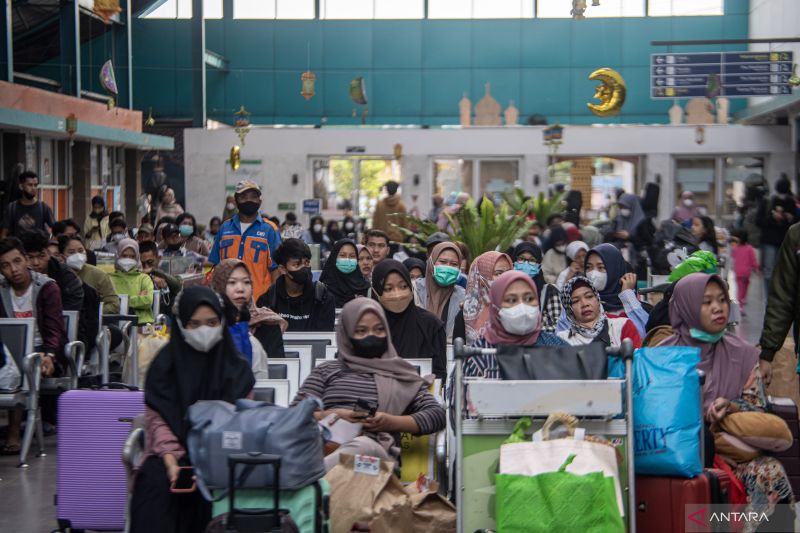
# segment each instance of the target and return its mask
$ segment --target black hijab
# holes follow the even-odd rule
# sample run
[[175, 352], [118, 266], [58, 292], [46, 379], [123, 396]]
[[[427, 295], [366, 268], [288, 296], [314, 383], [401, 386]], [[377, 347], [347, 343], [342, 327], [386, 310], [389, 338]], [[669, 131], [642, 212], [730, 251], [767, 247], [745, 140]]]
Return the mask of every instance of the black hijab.
[[586, 269], [590, 255], [597, 254], [602, 260], [605, 266], [607, 277], [606, 286], [598, 291], [604, 308], [608, 312], [616, 314], [623, 310], [623, 305], [619, 297], [621, 290], [621, 277], [628, 272], [628, 267], [620, 251], [610, 243], [605, 243], [589, 250], [585, 259], [584, 269]]
[[[339, 223], [334, 220], [330, 220], [327, 225], [327, 235], [331, 242], [335, 242], [345, 237], [345, 236]], [[334, 224], [339, 226], [339, 229], [333, 230], [332, 227]]]
[[[170, 340], [153, 361], [147, 374], [145, 390], [145, 403], [162, 417], [185, 447], [188, 428], [186, 414], [190, 406], [200, 400], [221, 400], [231, 403], [246, 396], [253, 388], [255, 380], [249, 363], [238, 354], [228, 329], [223, 321], [223, 339], [208, 352], [200, 352], [187, 344], [179, 327], [172, 328]], [[210, 306], [222, 321], [225, 317], [225, 312], [220, 297], [209, 288], [200, 286], [191, 286], [182, 291], [176, 303], [176, 318], [185, 324], [200, 305]]]
[[[394, 313], [383, 307], [390, 328], [393, 345], [400, 356], [404, 358], [426, 358], [435, 356], [436, 336], [444, 334], [444, 323], [430, 312], [415, 305], [413, 299], [402, 313]], [[412, 286], [408, 269], [401, 262], [391, 259], [385, 259], [376, 265], [372, 274], [373, 297], [380, 303], [379, 297], [383, 294], [386, 279], [391, 273], [396, 272], [405, 280], [411, 290]]]
[[[315, 216], [311, 218], [308, 230], [311, 236], [313, 243], [317, 244], [321, 244], [325, 242], [325, 232], [324, 219], [319, 216]], [[319, 232], [314, 231], [314, 225], [319, 224], [323, 227]]]
[[336, 260], [342, 247], [349, 244], [358, 252], [357, 244], [351, 239], [341, 239], [334, 244], [331, 252], [323, 268], [320, 279], [334, 296], [336, 308], [341, 308], [346, 303], [358, 296], [366, 296], [369, 286], [369, 282], [365, 280], [358, 267], [354, 271], [349, 274], [345, 274], [336, 268]]
[[403, 265], [409, 273], [412, 269], [417, 268], [421, 270], [423, 277], [425, 276], [426, 270], [426, 262], [421, 259], [415, 257], [411, 257], [403, 261]]
[[[512, 254], [512, 258], [515, 263], [518, 261], [518, 258], [522, 253], [527, 252], [533, 255], [534, 259], [541, 265], [543, 258], [543, 254], [541, 248], [536, 244], [525, 241], [518, 244], [514, 249]], [[539, 272], [533, 279], [537, 289], [537, 294], [541, 295], [545, 282], [541, 266]]]

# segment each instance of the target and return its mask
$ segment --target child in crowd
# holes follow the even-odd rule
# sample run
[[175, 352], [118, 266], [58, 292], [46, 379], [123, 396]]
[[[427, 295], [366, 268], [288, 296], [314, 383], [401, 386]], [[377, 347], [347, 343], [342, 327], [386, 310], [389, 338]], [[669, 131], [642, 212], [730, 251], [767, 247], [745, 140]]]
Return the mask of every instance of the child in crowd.
[[732, 231], [731, 244], [731, 256], [737, 283], [737, 293], [742, 315], [745, 315], [745, 308], [747, 293], [751, 276], [755, 272], [759, 272], [760, 268], [756, 256], [754, 248], [748, 242], [746, 230], [741, 229]]

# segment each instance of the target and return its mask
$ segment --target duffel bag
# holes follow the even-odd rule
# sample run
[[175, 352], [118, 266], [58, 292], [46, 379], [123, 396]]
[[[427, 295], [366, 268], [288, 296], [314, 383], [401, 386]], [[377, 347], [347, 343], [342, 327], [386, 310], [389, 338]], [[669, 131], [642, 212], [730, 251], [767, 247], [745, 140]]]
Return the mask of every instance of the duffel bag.
[[[205, 498], [211, 501], [210, 489], [228, 488], [228, 455], [255, 452], [281, 456], [280, 487], [287, 490], [295, 490], [308, 485], [323, 477], [325, 473], [322, 435], [313, 413], [320, 407], [319, 399], [307, 398], [293, 407], [284, 408], [263, 402], [239, 400], [233, 405], [223, 401], [200, 401], [191, 406], [188, 413], [190, 428], [187, 440], [188, 453], [195, 470], [198, 486]], [[237, 481], [238, 488], [273, 488], [273, 473], [271, 464], [244, 468]]]

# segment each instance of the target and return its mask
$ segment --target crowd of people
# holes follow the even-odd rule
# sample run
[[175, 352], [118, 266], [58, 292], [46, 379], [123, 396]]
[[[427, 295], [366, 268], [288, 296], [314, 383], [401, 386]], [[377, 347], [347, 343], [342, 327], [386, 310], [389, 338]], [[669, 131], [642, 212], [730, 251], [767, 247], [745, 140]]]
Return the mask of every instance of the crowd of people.
[[[312, 369], [293, 402], [312, 395], [323, 400], [319, 418], [332, 414], [363, 425], [364, 433], [336, 451], [397, 458], [399, 433], [430, 434], [446, 427], [445, 411], [429, 392], [430, 381], [417, 373], [405, 358], [430, 358], [434, 377], [447, 381], [446, 345], [459, 337], [474, 347], [583, 345], [595, 342], [616, 348], [627, 338], [636, 346], [697, 346], [707, 378], [703, 390], [704, 414], [709, 425], [732, 412], [765, 408], [748, 393], [771, 380], [771, 360], [796, 317], [798, 261], [792, 246], [800, 241], [800, 225], [793, 225], [798, 210], [782, 181], [770, 206], [762, 207], [761, 268], [743, 227], [732, 228], [729, 241], [694, 204], [692, 192], [683, 192], [670, 220], [659, 224], [643, 199], [628, 193], [618, 195], [613, 216], [604, 227], [580, 226], [571, 214], [558, 212], [545, 221], [533, 221], [529, 232], [507, 250], [485, 250], [475, 257], [446, 231], [456, 232], [444, 213], [466, 202], [461, 196], [446, 206], [438, 196], [429, 216], [440, 228], [423, 243], [407, 239], [394, 225], [405, 210], [391, 181], [370, 228], [349, 216], [338, 222], [313, 216], [306, 230], [291, 213], [282, 221], [261, 214], [262, 190], [254, 181], [242, 180], [220, 214], [201, 232], [195, 217], [179, 206], [172, 191], [166, 189], [155, 216], [130, 229], [122, 212], [108, 212], [103, 197], [95, 197], [83, 227], [72, 220], [55, 221], [51, 209], [37, 199], [37, 175], [27, 172], [20, 176], [20, 198], [8, 207], [0, 247], [0, 317], [34, 317], [36, 350], [43, 354], [42, 376], [58, 376], [67, 371], [64, 348], [67, 338], [62, 310], [80, 311], [80, 338], [91, 347], [98, 330], [98, 313], [119, 314], [119, 295], [126, 295], [128, 308], [141, 325], [154, 323], [153, 300], [157, 290], [168, 321], [170, 340], [150, 365], [145, 386], [147, 448], [131, 501], [131, 532], [193, 531], [210, 518], [210, 505], [201, 499], [184, 500], [169, 493], [167, 480], [175, 481], [179, 466], [187, 464], [185, 414], [196, 400], [234, 400], [248, 395], [256, 378], [269, 377], [268, 359], [284, 356], [283, 332], [336, 332], [337, 359]], [[669, 227], [683, 235], [688, 253], [701, 249], [722, 258], [722, 248], [731, 249], [740, 305], [745, 301], [751, 274], [760, 268], [767, 283], [773, 275], [761, 353], [735, 333], [731, 310], [737, 306], [724, 279], [708, 272], [690, 272], [664, 290], [664, 298], [653, 307], [637, 296], [637, 280], [657, 268], [663, 246], [658, 237]], [[783, 502], [794, 502], [788, 479], [776, 459], [761, 457], [735, 467], [751, 498], [772, 496]], [[464, 364], [465, 376], [500, 379], [495, 355], [473, 355]], [[210, 271], [199, 284], [183, 287], [184, 278], [164, 268], [175, 256]], [[3, 454], [19, 453], [20, 414], [13, 412]], [[320, 247], [321, 271], [318, 278], [312, 270], [312, 245]], [[352, 408], [359, 397], [378, 406], [372, 414]], [[98, 258], [113, 254], [113, 273], [97, 267]], [[325, 460], [329, 469], [339, 461], [335, 453]]]

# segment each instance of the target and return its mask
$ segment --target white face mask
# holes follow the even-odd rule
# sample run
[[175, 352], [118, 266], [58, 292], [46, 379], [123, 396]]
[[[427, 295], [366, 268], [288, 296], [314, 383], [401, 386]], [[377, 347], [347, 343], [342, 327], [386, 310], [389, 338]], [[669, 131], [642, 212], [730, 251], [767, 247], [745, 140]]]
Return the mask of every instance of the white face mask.
[[626, 208], [622, 208], [619, 212], [621, 213], [619, 214], [625, 217], [629, 217], [631, 214], [631, 210]]
[[221, 340], [223, 336], [223, 325], [215, 327], [207, 326], [202, 326], [192, 329], [185, 329], [181, 327], [181, 331], [188, 345], [201, 352], [206, 352], [218, 344]]
[[76, 271], [80, 271], [87, 262], [87, 258], [86, 254], [79, 253], [75, 253], [67, 257], [65, 261], [67, 266], [72, 269]]
[[499, 311], [499, 319], [505, 331], [513, 335], [527, 335], [533, 332], [539, 323], [539, 316], [540, 312], [539, 307], [521, 303], [511, 308], [504, 308]]
[[352, 231], [354, 227], [354, 226], [352, 223], [348, 222], [346, 224], [345, 222], [344, 229], [347, 231]]
[[691, 207], [693, 204], [693, 200], [691, 199], [684, 199], [683, 202], [684, 206], [689, 207]]
[[322, 230], [322, 225], [318, 224], [314, 224], [316, 225], [313, 225], [313, 231], [316, 233], [320, 233]]
[[559, 245], [554, 247], [556, 251], [560, 253], [564, 253], [566, 249], [566, 245]]
[[136, 259], [126, 258], [121, 258], [117, 260], [117, 266], [120, 270], [124, 272], [128, 272], [132, 270], [137, 266], [138, 262]]
[[590, 281], [595, 289], [599, 292], [605, 289], [607, 281], [607, 273], [594, 270], [587, 273], [586, 276]]
[[226, 209], [230, 211], [234, 210], [236, 207], [237, 206], [233, 203], [227, 203], [226, 205]]

